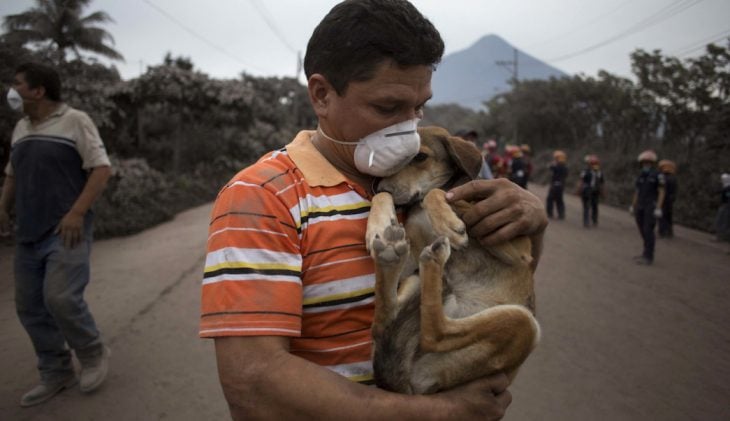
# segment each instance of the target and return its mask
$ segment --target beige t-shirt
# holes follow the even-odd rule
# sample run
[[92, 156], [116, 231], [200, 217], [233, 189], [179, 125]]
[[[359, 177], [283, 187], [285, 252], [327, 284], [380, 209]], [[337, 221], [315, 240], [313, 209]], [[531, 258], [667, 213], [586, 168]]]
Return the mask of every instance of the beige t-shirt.
[[[49, 138], [56, 138], [74, 142], [76, 149], [81, 157], [84, 169], [88, 170], [100, 166], [109, 166], [110, 164], [103, 142], [95, 125], [89, 116], [84, 112], [73, 108], [65, 104], [61, 105], [43, 121], [35, 125], [31, 124], [30, 118], [26, 116], [17, 123], [12, 135], [11, 148], [18, 142], [30, 136], [41, 136]], [[15, 176], [11, 161], [5, 166], [5, 173], [9, 176]]]

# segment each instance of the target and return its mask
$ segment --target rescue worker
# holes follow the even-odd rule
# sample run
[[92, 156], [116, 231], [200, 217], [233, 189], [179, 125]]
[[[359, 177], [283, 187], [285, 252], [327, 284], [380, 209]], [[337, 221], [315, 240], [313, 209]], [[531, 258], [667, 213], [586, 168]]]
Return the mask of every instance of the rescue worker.
[[722, 183], [721, 198], [721, 204], [716, 215], [715, 226], [716, 239], [719, 241], [726, 241], [730, 242], [730, 173], [723, 173], [720, 178]]
[[661, 238], [673, 238], [673, 205], [676, 199], [677, 191], [676, 164], [670, 160], [665, 159], [659, 161], [658, 166], [659, 171], [664, 175], [665, 181], [665, 199], [662, 208], [662, 215], [658, 222], [658, 233]]
[[564, 188], [568, 170], [566, 164], [566, 154], [560, 150], [556, 150], [553, 154], [554, 161], [550, 164], [549, 169], [551, 173], [551, 181], [547, 198], [547, 211], [548, 217], [552, 219], [554, 214], [553, 212], [554, 204], [557, 211], [558, 219], [562, 220], [565, 219], [565, 206], [563, 198]]
[[483, 155], [490, 168], [491, 172], [495, 178], [502, 178], [506, 177], [506, 167], [503, 158], [499, 154], [497, 150], [498, 146], [496, 140], [491, 139], [484, 143], [483, 148], [484, 150]]
[[578, 194], [581, 196], [583, 209], [583, 225], [587, 228], [598, 225], [598, 207], [599, 199], [603, 194], [604, 177], [600, 167], [600, 159], [595, 155], [585, 155], [584, 161], [587, 166], [581, 171], [578, 189]]
[[526, 174], [525, 187], [526, 189], [528, 184], [532, 174], [533, 166], [531, 161], [532, 155], [531, 147], [527, 144], [520, 145], [520, 149], [522, 152], [523, 158], [522, 158], [525, 164]]
[[507, 145], [505, 148], [506, 156], [510, 159], [508, 165], [509, 170], [508, 172], [510, 180], [521, 187], [527, 190], [527, 168], [523, 156], [522, 150], [517, 145]]
[[[455, 135], [474, 144], [474, 145], [478, 147], [478, 134], [475, 130], [471, 129], [462, 129], [457, 131]], [[482, 165], [479, 173], [478, 178], [483, 179], [490, 179], [494, 178], [490, 168], [484, 156], [480, 154], [482, 157]]]
[[629, 211], [634, 215], [639, 230], [643, 240], [643, 253], [635, 258], [637, 264], [652, 265], [654, 258], [655, 239], [654, 232], [656, 220], [662, 217], [662, 208], [665, 196], [665, 182], [664, 175], [656, 169], [657, 156], [653, 150], [645, 150], [639, 154], [637, 159], [641, 167], [641, 171], [638, 176], [635, 185], [635, 190]]

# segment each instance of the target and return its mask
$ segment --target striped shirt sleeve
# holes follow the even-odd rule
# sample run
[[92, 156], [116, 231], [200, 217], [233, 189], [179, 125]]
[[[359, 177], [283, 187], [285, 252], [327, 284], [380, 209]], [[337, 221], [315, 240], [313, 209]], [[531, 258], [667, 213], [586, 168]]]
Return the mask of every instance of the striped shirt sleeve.
[[297, 227], [286, 205], [274, 192], [264, 187], [265, 183], [248, 181], [242, 172], [233, 181], [223, 188], [216, 201], [211, 217], [202, 290], [200, 337], [275, 335], [295, 337], [301, 335], [302, 321], [302, 287], [301, 276], [302, 264]]

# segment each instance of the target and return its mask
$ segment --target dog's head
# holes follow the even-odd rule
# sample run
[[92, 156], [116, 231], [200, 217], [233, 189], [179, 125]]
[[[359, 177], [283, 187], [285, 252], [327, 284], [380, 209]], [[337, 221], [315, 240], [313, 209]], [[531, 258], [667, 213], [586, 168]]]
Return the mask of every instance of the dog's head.
[[482, 166], [482, 158], [479, 150], [474, 144], [455, 136], [450, 135], [448, 131], [440, 127], [430, 126], [417, 129], [421, 139], [421, 145], [418, 153], [407, 166], [395, 174], [382, 179], [378, 185], [377, 191], [391, 193], [395, 204], [401, 205], [417, 203], [421, 201], [427, 192], [435, 188], [444, 188], [454, 186], [476, 178]]

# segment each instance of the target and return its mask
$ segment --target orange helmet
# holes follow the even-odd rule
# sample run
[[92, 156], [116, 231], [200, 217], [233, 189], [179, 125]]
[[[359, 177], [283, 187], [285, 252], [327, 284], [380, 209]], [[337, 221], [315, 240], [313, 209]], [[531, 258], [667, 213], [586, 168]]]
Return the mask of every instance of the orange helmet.
[[567, 159], [566, 153], [561, 150], [555, 150], [553, 153], [553, 157], [556, 161], [561, 162], [565, 162]]
[[651, 162], [656, 163], [657, 159], [657, 155], [654, 151], [649, 149], [642, 152], [638, 155], [637, 160], [639, 162]]
[[526, 154], [531, 154], [531, 147], [527, 144], [523, 144], [519, 147], [522, 152]]
[[673, 161], [665, 159], [659, 161], [658, 166], [659, 170], [670, 174], [675, 174], [676, 172], [676, 165]]

